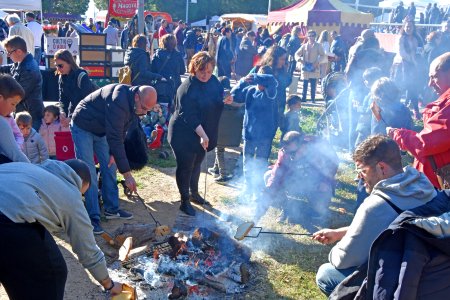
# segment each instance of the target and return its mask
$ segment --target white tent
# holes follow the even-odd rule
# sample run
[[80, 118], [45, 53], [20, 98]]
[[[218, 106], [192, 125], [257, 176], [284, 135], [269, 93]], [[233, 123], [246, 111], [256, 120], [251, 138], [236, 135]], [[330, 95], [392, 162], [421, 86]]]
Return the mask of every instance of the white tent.
[[35, 11], [41, 11], [42, 9], [42, 1], [40, 0], [0, 0], [0, 9], [4, 10], [8, 10], [12, 9], [14, 10]]
[[[202, 19], [204, 20], [195, 21], [197, 22], [192, 22], [190, 25], [193, 27], [205, 27], [207, 26], [206, 21], [206, 19]], [[219, 16], [215, 15], [210, 18], [210, 24], [208, 25], [213, 25], [218, 22], [219, 22], [220, 18]]]

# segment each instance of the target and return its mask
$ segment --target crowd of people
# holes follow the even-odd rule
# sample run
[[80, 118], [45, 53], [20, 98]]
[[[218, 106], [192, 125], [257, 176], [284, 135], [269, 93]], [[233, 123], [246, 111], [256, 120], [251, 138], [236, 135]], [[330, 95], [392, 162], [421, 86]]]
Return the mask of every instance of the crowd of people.
[[[0, 175], [5, 184], [21, 191], [19, 195], [6, 192], [0, 194], [0, 237], [13, 241], [7, 247], [2, 247], [2, 265], [11, 265], [9, 253], [29, 259], [20, 263], [37, 265], [25, 282], [31, 287], [44, 287], [50, 298], [62, 299], [67, 272], [64, 260], [48, 231], [65, 231], [80, 261], [108, 292], [114, 295], [120, 292], [121, 286], [109, 279], [103, 254], [95, 243], [94, 235], [103, 233], [99, 200], [100, 192], [106, 219], [132, 219], [132, 213], [121, 209], [117, 184], [117, 171], [123, 175], [127, 188], [132, 192], [138, 192], [126, 143], [131, 131], [142, 127], [149, 140], [162, 136], [151, 131], [164, 129], [177, 163], [175, 177], [181, 201], [180, 210], [191, 217], [197, 213], [191, 204], [210, 205], [199, 193], [201, 165], [208, 151], [216, 150], [216, 165], [208, 170], [221, 182], [232, 179], [230, 168], [224, 161], [224, 148], [235, 145], [224, 136], [238, 136], [238, 145], [243, 140], [241, 168], [245, 187], [241, 196], [248, 202], [255, 202], [257, 218], [274, 202], [288, 203], [292, 197], [306, 197], [311, 209], [310, 218], [317, 220], [325, 220], [335, 186], [339, 160], [333, 147], [322, 137], [305, 135], [301, 130], [299, 113], [310, 86], [310, 102], [316, 103], [316, 88], [330, 71], [345, 73], [348, 85], [334, 100], [345, 108], [346, 115], [343, 119], [348, 151], [353, 153], [358, 182], [358, 205], [351, 225], [337, 229], [323, 229], [313, 234], [313, 238], [323, 244], [337, 243], [331, 250], [328, 263], [321, 266], [317, 274], [317, 285], [328, 296], [346, 279], [368, 261], [373, 241], [403, 212], [425, 205], [429, 208], [437, 197], [446, 197], [438, 190], [449, 188], [448, 165], [450, 161], [448, 139], [450, 94], [450, 21], [445, 22], [442, 30], [428, 33], [426, 46], [416, 30], [411, 11], [402, 20], [395, 56], [390, 60], [371, 29], [365, 29], [350, 48], [337, 32], [305, 30], [296, 25], [284, 36], [271, 35], [266, 27], [256, 32], [234, 29], [226, 22], [213, 27], [204, 38], [199, 29], [187, 27], [182, 20], [174, 26], [163, 21], [153, 39], [158, 39], [158, 49], [152, 49], [148, 35], [136, 34], [130, 39], [131, 27], [122, 41], [113, 21], [103, 31], [91, 21], [85, 26], [93, 32], [106, 32], [108, 44], [126, 47], [125, 64], [130, 70], [130, 84], [112, 84], [99, 88], [66, 50], [59, 50], [54, 57], [59, 89], [59, 105], [44, 106], [42, 98], [42, 77], [38, 67], [40, 52], [34, 33], [34, 14], [27, 14], [27, 26], [8, 15], [9, 33], [1, 43], [12, 64], [1, 63], [0, 72]], [[57, 161], [54, 136], [58, 131], [71, 131], [76, 159], [65, 162]], [[28, 298], [35, 289], [22, 289], [17, 283], [21, 275], [0, 270], [0, 280], [11, 297]], [[275, 165], [268, 169], [269, 158], [277, 130], [282, 132], [281, 145]], [[296, 75], [303, 81], [302, 94], [286, 92]], [[409, 151], [415, 158], [414, 165], [403, 168], [400, 150]], [[46, 277], [33, 274], [47, 274], [48, 255], [57, 258], [52, 262], [55, 272]], [[412, 130], [413, 117], [424, 121], [424, 130], [417, 132]], [[96, 168], [98, 162], [102, 181], [101, 192], [98, 187]], [[160, 93], [166, 86], [170, 86], [168, 96]], [[438, 221], [444, 223], [450, 218], [442, 215]], [[188, 77], [183, 81], [180, 77], [187, 71]], [[236, 86], [229, 85], [232, 78], [236, 79]], [[84, 208], [80, 200], [83, 193], [85, 201]], [[50, 189], [45, 182], [55, 182]]]

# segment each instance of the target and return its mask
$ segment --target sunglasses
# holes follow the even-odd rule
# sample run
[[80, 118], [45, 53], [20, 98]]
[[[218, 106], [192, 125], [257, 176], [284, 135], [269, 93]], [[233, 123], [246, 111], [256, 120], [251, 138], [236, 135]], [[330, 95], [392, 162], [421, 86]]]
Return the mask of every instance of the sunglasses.
[[55, 66], [59, 69], [61, 69], [65, 66], [62, 64], [57, 64]]

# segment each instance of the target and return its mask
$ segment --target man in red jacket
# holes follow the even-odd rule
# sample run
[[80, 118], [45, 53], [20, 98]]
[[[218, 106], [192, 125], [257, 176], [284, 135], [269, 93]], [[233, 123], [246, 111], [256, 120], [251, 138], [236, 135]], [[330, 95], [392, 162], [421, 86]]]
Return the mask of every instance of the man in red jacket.
[[450, 163], [450, 52], [448, 52], [436, 58], [430, 65], [429, 80], [429, 86], [433, 88], [439, 96], [437, 100], [427, 105], [423, 112], [423, 120], [424, 126], [423, 130], [419, 132], [415, 132], [411, 130], [386, 127], [387, 134], [398, 144], [400, 148], [409, 152], [415, 157], [414, 163], [414, 167], [425, 174], [435, 187], [441, 189], [440, 183], [434, 172], [429, 158], [433, 156], [437, 169]]

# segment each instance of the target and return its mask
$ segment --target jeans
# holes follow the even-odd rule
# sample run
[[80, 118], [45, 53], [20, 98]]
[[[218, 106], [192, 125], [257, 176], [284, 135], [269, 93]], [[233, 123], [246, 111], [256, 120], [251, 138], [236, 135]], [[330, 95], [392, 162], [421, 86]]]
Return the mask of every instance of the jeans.
[[302, 101], [306, 101], [308, 86], [309, 81], [311, 84], [311, 101], [313, 102], [315, 101], [316, 87], [317, 79], [310, 78], [312, 79], [304, 80], [303, 81], [303, 86], [302, 97]]
[[38, 223], [15, 223], [0, 213], [0, 238], [3, 242], [0, 248], [0, 282], [4, 287], [10, 299], [63, 299], [64, 295], [64, 291], [67, 275], [67, 267], [64, 259], [59, 249], [52, 236], [43, 226]]
[[100, 221], [100, 211], [98, 195], [98, 187], [96, 171], [94, 159], [94, 153], [100, 165], [100, 170], [102, 177], [101, 193], [105, 210], [111, 213], [116, 213], [119, 208], [119, 199], [116, 172], [116, 165], [114, 164], [108, 167], [109, 159], [110, 161], [109, 147], [107, 141], [106, 136], [100, 137], [82, 129], [77, 126], [72, 121], [71, 128], [72, 137], [74, 142], [76, 158], [78, 158], [88, 164], [91, 176], [91, 183], [89, 188], [85, 194], [86, 208], [90, 218], [93, 220]]
[[35, 47], [34, 50], [34, 58], [36, 61], [39, 67], [40, 64], [42, 52], [42, 49], [39, 47]]
[[328, 296], [332, 293], [336, 286], [344, 280], [348, 276], [356, 270], [356, 267], [352, 267], [345, 269], [337, 269], [330, 263], [326, 263], [321, 265], [318, 270], [316, 276], [316, 283], [319, 288], [324, 294]]
[[219, 171], [219, 175], [224, 176], [228, 175], [228, 171], [225, 162], [225, 156], [224, 158], [225, 152], [225, 147], [217, 146], [215, 149], [215, 156], [214, 169], [218, 169]]
[[247, 191], [252, 192], [258, 192], [262, 190], [264, 186], [264, 174], [267, 168], [268, 160], [271, 150], [272, 142], [273, 138], [262, 138], [255, 141], [251, 140], [244, 140], [243, 161], [243, 169], [246, 186]]

